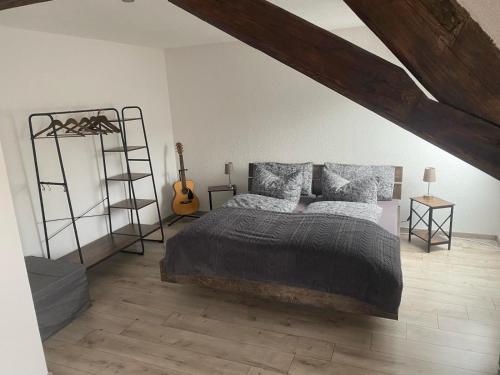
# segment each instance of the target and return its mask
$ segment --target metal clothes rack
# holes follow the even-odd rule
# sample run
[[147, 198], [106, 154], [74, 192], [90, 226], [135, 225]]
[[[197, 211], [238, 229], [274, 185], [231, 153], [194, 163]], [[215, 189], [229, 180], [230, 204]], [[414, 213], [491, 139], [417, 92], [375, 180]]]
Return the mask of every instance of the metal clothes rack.
[[[120, 251], [140, 255], [144, 255], [144, 242], [148, 236], [159, 230], [162, 238], [157, 242], [164, 242], [164, 234], [161, 222], [161, 217], [142, 109], [136, 105], [122, 108], [121, 113], [115, 108], [105, 108], [39, 113], [32, 114], [29, 118], [29, 123], [32, 146], [43, 224], [47, 257], [51, 259], [50, 246], [50, 240], [66, 229], [72, 227], [76, 243], [77, 249], [62, 257], [63, 259], [84, 264], [89, 268]], [[80, 215], [75, 216], [63, 159], [60, 142], [63, 138], [86, 137], [89, 136], [99, 136], [100, 140], [106, 195], [104, 199]], [[49, 181], [41, 179], [36, 143], [42, 140], [52, 139], [55, 145], [62, 178], [62, 181]], [[109, 234], [81, 247], [78, 231], [77, 220], [97, 216], [108, 216]], [[56, 186], [63, 187], [69, 211], [70, 217], [47, 220], [43, 193], [46, 186]], [[107, 170], [106, 156], [111, 153], [120, 153], [124, 155], [126, 172], [110, 177]], [[126, 123], [140, 123], [145, 144], [135, 146], [128, 145], [127, 140]], [[144, 178], [150, 178], [155, 199], [137, 199], [133, 183]], [[116, 181], [128, 183], [128, 194], [125, 200], [112, 203], [109, 194], [109, 184]], [[155, 225], [141, 224], [139, 210], [152, 204], [156, 205], [158, 221]], [[121, 228], [114, 229], [112, 219], [112, 213], [114, 209], [121, 210], [129, 210], [129, 223]], [[60, 220], [70, 220], [70, 223], [49, 236], [46, 223]], [[120, 146], [111, 148], [105, 147], [104, 136], [113, 133], [119, 133]], [[145, 162], [149, 167], [149, 173], [135, 173], [131, 171], [130, 162]], [[34, 119], [41, 119], [50, 120], [50, 124], [41, 131], [34, 132]], [[67, 115], [80, 116], [93, 113], [98, 114], [89, 118], [84, 117], [79, 121], [71, 118], [64, 123], [54, 118]], [[87, 215], [103, 202], [107, 202], [106, 213], [99, 215]], [[146, 151], [147, 158], [129, 158], [129, 153], [141, 149]], [[138, 242], [140, 243], [140, 251], [129, 251], [124, 249]]]

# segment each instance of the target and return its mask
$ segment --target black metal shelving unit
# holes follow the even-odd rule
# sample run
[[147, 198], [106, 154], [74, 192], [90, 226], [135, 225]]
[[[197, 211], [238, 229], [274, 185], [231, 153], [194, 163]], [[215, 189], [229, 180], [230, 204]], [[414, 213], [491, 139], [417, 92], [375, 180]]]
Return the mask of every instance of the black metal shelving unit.
[[[154, 241], [164, 242], [164, 234], [161, 222], [161, 216], [143, 115], [141, 108], [136, 106], [122, 108], [121, 114], [116, 108], [106, 108], [40, 113], [32, 114], [29, 118], [29, 123], [37, 182], [44, 230], [46, 253], [47, 257], [51, 259], [50, 246], [50, 240], [67, 228], [72, 227], [77, 245], [77, 249], [62, 257], [63, 259], [84, 264], [89, 268], [120, 251], [135, 254], [143, 255], [145, 238], [157, 231], [161, 231], [161, 239]], [[79, 216], [75, 216], [63, 159], [60, 142], [62, 138], [94, 136], [99, 136], [100, 141], [106, 196], [103, 200]], [[52, 139], [55, 144], [61, 173], [62, 181], [48, 181], [41, 178], [36, 143], [43, 139]], [[99, 125], [99, 131], [94, 131], [88, 134], [71, 131], [71, 128], [62, 128], [63, 123], [54, 119], [63, 116], [82, 116], [86, 114], [96, 114], [105, 118], [111, 123], [116, 124], [116, 130], [112, 131]], [[94, 217], [108, 215], [109, 234], [81, 247], [78, 231], [77, 221], [84, 218]], [[45, 187], [58, 186], [63, 187], [69, 211], [71, 217], [47, 220], [44, 193]], [[125, 172], [109, 177], [107, 167], [107, 157], [114, 153], [123, 154]], [[150, 178], [155, 199], [137, 199], [134, 185], [136, 181]], [[111, 202], [109, 184], [124, 181], [128, 186], [126, 199], [116, 202]], [[142, 133], [144, 137], [143, 145], [128, 145], [127, 138], [127, 123], [142, 127]], [[140, 210], [154, 204], [158, 217], [158, 222], [154, 225], [141, 223]], [[123, 227], [114, 229], [112, 218], [113, 210], [129, 210], [129, 223]], [[49, 236], [46, 223], [60, 220], [70, 220], [69, 224]], [[106, 147], [104, 139], [106, 134], [119, 133], [120, 146], [116, 147]], [[146, 173], [140, 173], [132, 172], [131, 162], [143, 162], [147, 164], [150, 170]], [[34, 133], [34, 123], [36, 119], [50, 120], [50, 125], [41, 132]], [[89, 215], [90, 211], [106, 201], [106, 213], [98, 215]], [[134, 158], [129, 155], [138, 150], [146, 150], [147, 158]], [[140, 251], [130, 251], [125, 249], [140, 242]], [[124, 117], [129, 114], [135, 116]]]

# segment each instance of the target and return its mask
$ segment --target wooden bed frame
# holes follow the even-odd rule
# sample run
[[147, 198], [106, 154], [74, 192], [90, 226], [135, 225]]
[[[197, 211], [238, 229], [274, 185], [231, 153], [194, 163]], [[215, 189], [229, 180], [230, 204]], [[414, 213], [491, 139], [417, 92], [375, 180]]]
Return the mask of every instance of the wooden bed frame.
[[[301, 288], [288, 286], [276, 283], [267, 283], [244, 280], [237, 280], [218, 277], [198, 276], [190, 276], [169, 275], [164, 272], [164, 258], [160, 262], [161, 281], [195, 285], [228, 292], [241, 294], [276, 301], [295, 304], [306, 305], [322, 308], [351, 313], [370, 315], [398, 320], [398, 314], [390, 313], [384, 311], [373, 305], [363, 302], [351, 297], [333, 293], [322, 292], [310, 289]], [[317, 195], [321, 195], [321, 177], [323, 170], [323, 165], [313, 165], [313, 193]], [[395, 182], [393, 194], [393, 199], [401, 199], [403, 168], [397, 165], [395, 172]], [[250, 190], [255, 165], [250, 162], [248, 182]]]

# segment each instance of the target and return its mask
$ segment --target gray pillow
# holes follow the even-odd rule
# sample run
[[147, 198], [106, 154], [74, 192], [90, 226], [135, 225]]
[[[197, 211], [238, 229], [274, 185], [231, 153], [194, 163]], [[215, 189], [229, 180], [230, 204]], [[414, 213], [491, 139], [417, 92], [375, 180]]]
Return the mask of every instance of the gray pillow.
[[301, 189], [301, 194], [306, 195], [312, 195], [312, 184], [313, 164], [312, 162], [302, 163], [286, 163], [266, 162], [261, 163], [254, 163], [255, 167], [260, 166], [271, 172], [276, 175], [281, 176], [285, 176], [297, 171], [301, 171], [303, 178]]
[[285, 199], [297, 203], [300, 198], [303, 179], [303, 175], [301, 171], [297, 171], [283, 176], [279, 176], [271, 172], [264, 167], [259, 165], [255, 169], [254, 177], [252, 181], [252, 193], [276, 198]]
[[359, 180], [371, 177], [375, 178], [378, 190], [377, 195], [377, 199], [381, 201], [392, 200], [393, 196], [395, 172], [395, 167], [391, 166], [360, 165], [329, 163], [325, 163], [325, 169], [332, 171], [348, 180]]
[[357, 202], [377, 204], [377, 183], [374, 177], [370, 177], [350, 180], [350, 181], [325, 168], [323, 172], [322, 178], [323, 200]]
[[224, 207], [241, 208], [248, 209], [255, 209], [278, 212], [292, 212], [296, 209], [297, 204], [288, 200], [253, 194], [238, 194], [230, 199], [221, 206]]

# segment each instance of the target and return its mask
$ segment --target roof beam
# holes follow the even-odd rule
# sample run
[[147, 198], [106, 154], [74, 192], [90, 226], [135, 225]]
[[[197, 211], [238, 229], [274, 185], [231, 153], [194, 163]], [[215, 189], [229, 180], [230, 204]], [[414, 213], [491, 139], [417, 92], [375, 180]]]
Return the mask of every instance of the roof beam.
[[492, 123], [447, 105], [435, 102], [427, 98], [406, 73], [403, 69], [362, 49], [351, 43], [292, 14], [264, 0], [168, 0], [171, 2], [247, 44], [263, 52], [413, 133], [447, 151], [500, 180], [500, 128]]
[[437, 100], [488, 120], [500, 126], [500, 52], [491, 39], [456, 0], [343, 0], [403, 63]]
[[45, 2], [50, 1], [52, 0], [0, 0], [0, 11], [3, 10], [18, 7]]

